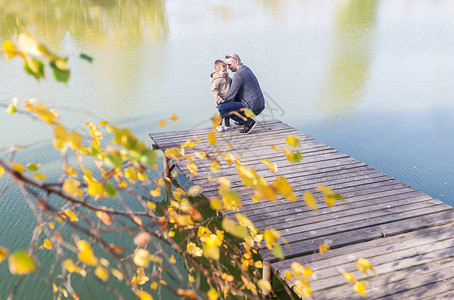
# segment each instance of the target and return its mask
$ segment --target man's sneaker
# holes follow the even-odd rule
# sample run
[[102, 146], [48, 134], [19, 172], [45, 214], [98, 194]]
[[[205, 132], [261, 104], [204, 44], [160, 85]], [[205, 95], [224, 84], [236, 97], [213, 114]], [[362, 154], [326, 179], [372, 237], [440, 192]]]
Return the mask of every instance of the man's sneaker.
[[243, 133], [248, 134], [253, 130], [257, 123], [256, 121], [251, 118], [250, 118], [246, 124], [244, 125], [244, 129], [240, 130], [240, 133]]
[[218, 132], [222, 132], [226, 130], [225, 129], [224, 125], [220, 124], [222, 125], [217, 126], [216, 129]]
[[227, 126], [224, 125], [224, 131], [231, 130], [231, 129], [235, 129], [235, 126], [231, 125]]

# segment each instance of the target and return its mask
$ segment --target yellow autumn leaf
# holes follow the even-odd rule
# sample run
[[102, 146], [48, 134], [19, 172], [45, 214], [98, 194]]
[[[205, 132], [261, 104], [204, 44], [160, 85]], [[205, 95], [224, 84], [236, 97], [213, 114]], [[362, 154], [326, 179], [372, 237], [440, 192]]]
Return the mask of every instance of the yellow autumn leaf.
[[174, 114], [173, 113], [170, 117], [170, 119], [174, 122], [178, 121], [179, 119], [178, 115]]
[[94, 254], [92, 249], [90, 243], [84, 240], [81, 240], [77, 242], [77, 246], [80, 252], [79, 251], [78, 257], [80, 261], [87, 265], [91, 266], [95, 266], [98, 264], [98, 260]]
[[14, 170], [20, 173], [22, 173], [26, 171], [22, 164], [18, 163], [17, 163], [10, 161], [10, 165], [12, 166]]
[[196, 175], [197, 175], [197, 166], [194, 164], [188, 164], [187, 167], [191, 174]]
[[152, 290], [156, 290], [158, 286], [158, 282], [152, 282], [150, 285], [150, 287]]
[[107, 281], [109, 277], [109, 273], [108, 270], [103, 267], [98, 266], [95, 270], [95, 275], [103, 281], [105, 282]]
[[238, 238], [243, 239], [246, 235], [247, 237], [247, 229], [243, 226], [238, 224], [234, 221], [232, 220], [224, 217], [221, 224], [223, 229], [230, 234]]
[[159, 187], [155, 189], [151, 191], [150, 190], [150, 195], [153, 197], [159, 197], [161, 194], [161, 190]]
[[269, 294], [271, 292], [272, 288], [270, 282], [266, 280], [262, 279], [261, 279], [257, 281], [257, 285], [261, 291], [265, 294]]
[[222, 209], [223, 205], [221, 201], [219, 201], [221, 200], [217, 198], [213, 198], [211, 199], [210, 200], [210, 206], [213, 210], [220, 211]]
[[280, 148], [279, 147], [274, 145], [270, 145], [271, 148], [277, 151], [280, 151]]
[[288, 183], [287, 179], [281, 176], [276, 180], [274, 181], [272, 185], [277, 189], [278, 193], [282, 194], [286, 199], [292, 202], [296, 201], [297, 199], [296, 195], [293, 190], [293, 189], [289, 183]]
[[157, 185], [162, 186], [164, 186], [164, 180], [160, 177], [157, 181]]
[[374, 268], [373, 268], [368, 260], [369, 259], [362, 258], [357, 260], [357, 266], [358, 270], [362, 272], [367, 275], [367, 269], [369, 269], [373, 272], [376, 277], [377, 275], [377, 274]]
[[208, 291], [207, 295], [208, 299], [211, 300], [217, 300], [219, 297], [219, 295], [217, 291], [215, 290], [217, 289], [212, 288]]
[[210, 132], [207, 137], [208, 139], [209, 144], [214, 145], [216, 145], [217, 141], [216, 140], [215, 134], [214, 132]]
[[259, 269], [263, 268], [263, 264], [262, 261], [256, 261], [254, 264], [255, 267]]
[[111, 219], [110, 215], [106, 212], [102, 211], [98, 211], [97, 210], [96, 215], [104, 224], [108, 226], [111, 225]]
[[93, 181], [88, 183], [88, 193], [92, 196], [102, 196], [104, 193], [104, 187], [102, 183], [97, 181]]
[[287, 270], [286, 272], [285, 270], [285, 277], [284, 275], [285, 279], [290, 280], [294, 279], [293, 278], [292, 274], [291, 272]]
[[74, 196], [82, 196], [83, 193], [81, 189], [79, 189], [80, 185], [81, 185], [79, 181], [73, 178], [67, 178], [63, 184], [63, 190], [68, 194]]
[[158, 121], [158, 126], [163, 127], [165, 127], [167, 123], [166, 121], [162, 120], [159, 122]]
[[334, 206], [335, 202], [335, 200], [340, 200], [345, 201], [345, 199], [339, 194], [333, 191], [333, 190], [326, 186], [321, 184], [320, 184], [316, 186], [323, 194], [324, 195], [324, 199], [328, 206], [330, 207]]
[[280, 233], [277, 231], [273, 229], [266, 229], [263, 234], [263, 237], [266, 243], [267, 248], [271, 250], [273, 246], [274, 245], [278, 242], [277, 241], [280, 237]]
[[68, 216], [70, 220], [70, 221], [74, 222], [78, 222], [79, 220], [77, 216], [78, 215], [76, 215], [70, 210], [68, 209], [63, 212], [67, 215], [65, 216]]
[[0, 246], [0, 262], [1, 262], [7, 257], [9, 253], [8, 249], [5, 248]]
[[142, 285], [149, 281], [149, 278], [145, 273], [144, 269], [141, 267], [137, 269], [137, 275], [133, 277], [133, 282], [138, 283], [136, 284]]
[[156, 208], [156, 203], [152, 201], [148, 201], [147, 204], [148, 209], [153, 210], [157, 209]]
[[197, 196], [198, 195], [202, 192], [202, 187], [197, 185], [193, 185], [195, 186], [191, 186], [188, 190], [187, 195], [193, 197]]
[[303, 275], [304, 271], [304, 267], [299, 263], [297, 262], [293, 262], [291, 265], [291, 269], [293, 273], [293, 275], [299, 278]]
[[133, 261], [137, 266], [147, 268], [149, 264], [150, 258], [150, 253], [145, 249], [136, 249], [134, 253]]
[[192, 140], [188, 140], [190, 141], [186, 141], [183, 145], [182, 143], [181, 146], [183, 148], [191, 148], [195, 146], [195, 144]]
[[196, 152], [193, 154], [199, 158], [203, 159], [208, 155], [204, 152]]
[[122, 281], [124, 278], [123, 274], [117, 269], [113, 268], [112, 270], [111, 268], [111, 274], [115, 277], [116, 277], [118, 281]]
[[8, 40], [4, 42], [2, 46], [4, 52], [8, 60], [14, 57], [19, 53], [16, 48], [16, 47], [12, 41], [10, 40]]
[[65, 169], [67, 170], [65, 170], [68, 175], [73, 177], [77, 177], [77, 173], [73, 168], [69, 167], [67, 168]]
[[213, 171], [213, 173], [219, 171], [219, 167], [220, 167], [219, 161], [215, 160], [213, 160], [210, 165], [210, 169], [212, 173]]
[[346, 272], [341, 273], [343, 274], [346, 279], [347, 279], [348, 283], [353, 284], [356, 282], [357, 282], [356, 276], [354, 274]]
[[318, 209], [316, 200], [312, 193], [308, 192], [306, 192], [305, 194], [304, 192], [303, 198], [306, 204], [309, 208], [313, 210], [317, 210]]
[[169, 260], [169, 261], [171, 264], [175, 264], [176, 263], [176, 259], [175, 259], [174, 255], [172, 255]]
[[5, 170], [4, 167], [0, 166], [0, 179], [3, 175]]
[[50, 240], [46, 239], [43, 241], [43, 243], [42, 247], [46, 249], [52, 249], [52, 242], [51, 244]]
[[38, 180], [45, 180], [48, 178], [42, 173], [35, 173], [34, 176], [35, 179]]
[[321, 255], [322, 255], [330, 250], [330, 246], [326, 243], [324, 243], [319, 246], [319, 251]]
[[313, 273], [312, 269], [311, 268], [306, 266], [304, 269], [303, 274], [303, 275], [305, 278], [309, 278]]
[[126, 178], [134, 179], [138, 179], [137, 175], [137, 171], [136, 168], [132, 167], [128, 167], [130, 168], [126, 168], [124, 172]]
[[36, 266], [34, 262], [27, 252], [23, 250], [19, 250], [9, 256], [9, 269], [11, 273], [11, 274], [18, 275], [25, 275], [36, 271]]
[[135, 291], [136, 296], [141, 300], [153, 300], [153, 297], [148, 293], [142, 290], [139, 290]]
[[203, 251], [203, 255], [208, 258], [215, 260], [219, 260], [220, 256], [220, 252], [219, 247], [222, 243], [222, 242], [216, 234], [211, 234], [200, 237], [203, 243], [204, 241]]
[[214, 130], [220, 123], [221, 125], [222, 119], [222, 117], [218, 114], [214, 114], [211, 119], [212, 121], [212, 126]]
[[74, 264], [74, 262], [70, 259], [65, 259], [62, 264], [63, 267], [70, 273], [81, 273], [82, 269], [82, 268]]
[[172, 177], [174, 177], [174, 178], [178, 176], [178, 175], [177, 171], [173, 171], [172, 173]]
[[301, 146], [300, 142], [300, 138], [297, 136], [287, 136], [286, 141], [287, 144], [291, 146], [296, 147]]
[[364, 281], [358, 281], [354, 284], [353, 289], [354, 291], [362, 296], [366, 296], [366, 291], [365, 284], [368, 284], [368, 282]]

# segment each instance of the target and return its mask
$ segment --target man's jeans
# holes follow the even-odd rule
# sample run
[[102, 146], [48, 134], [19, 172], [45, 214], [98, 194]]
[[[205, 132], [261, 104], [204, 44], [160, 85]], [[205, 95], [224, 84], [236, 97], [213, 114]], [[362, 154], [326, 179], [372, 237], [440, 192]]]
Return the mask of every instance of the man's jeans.
[[228, 102], [219, 104], [218, 109], [219, 113], [222, 117], [226, 117], [227, 116], [236, 121], [241, 122], [246, 122], [241, 118], [237, 115], [232, 113], [233, 114], [228, 115], [230, 112], [237, 111], [242, 115], [244, 116], [244, 113], [239, 111], [240, 109], [244, 108], [243, 104], [241, 102], [231, 101], [232, 102]]
[[[232, 119], [241, 123], [244, 123], [250, 120], [249, 119], [248, 117], [246, 121], [242, 118], [235, 114], [232, 114], [228, 115], [230, 112], [237, 111], [243, 116], [245, 117], [244, 113], [242, 111], [238, 111], [243, 108], [244, 108], [244, 106], [241, 102], [234, 101], [230, 102], [224, 103], [219, 104], [218, 109], [219, 112], [222, 117], [226, 117], [227, 115]], [[263, 108], [252, 112], [256, 115], [259, 115], [263, 110]]]

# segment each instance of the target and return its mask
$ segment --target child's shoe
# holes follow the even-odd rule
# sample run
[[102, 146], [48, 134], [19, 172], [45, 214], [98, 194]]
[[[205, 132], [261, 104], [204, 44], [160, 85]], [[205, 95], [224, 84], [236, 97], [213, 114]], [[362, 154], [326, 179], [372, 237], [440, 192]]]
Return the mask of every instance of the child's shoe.
[[231, 130], [231, 129], [235, 129], [235, 126], [231, 125], [227, 126], [224, 126], [224, 131]]
[[217, 126], [216, 129], [218, 132], [222, 132], [226, 130], [224, 125], [220, 124], [222, 125]]

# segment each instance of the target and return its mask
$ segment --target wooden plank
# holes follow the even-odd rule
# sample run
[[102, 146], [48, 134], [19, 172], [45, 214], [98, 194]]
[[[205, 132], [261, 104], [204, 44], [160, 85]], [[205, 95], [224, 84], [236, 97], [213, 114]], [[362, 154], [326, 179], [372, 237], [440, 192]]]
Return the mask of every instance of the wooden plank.
[[[412, 218], [402, 219], [367, 227], [360, 227], [353, 231], [346, 231], [323, 236], [319, 235], [313, 238], [307, 236], [302, 240], [291, 243], [291, 248], [283, 246], [283, 253], [286, 258], [291, 258], [308, 254], [318, 251], [319, 245], [328, 241], [332, 248], [336, 248], [355, 243], [381, 238], [384, 236], [394, 235], [430, 226], [436, 226], [449, 223], [454, 221], [454, 212], [452, 208], [450, 209], [430, 214], [423, 214]], [[264, 261], [274, 262], [277, 260], [274, 256], [271, 251], [267, 249], [262, 249], [260, 253]]]
[[311, 265], [315, 270], [338, 266], [350, 261], [356, 261], [358, 258], [375, 256], [380, 253], [400, 251], [407, 248], [414, 247], [453, 238], [454, 236], [454, 223], [448, 223], [448, 224], [432, 227], [425, 228], [383, 238], [350, 245], [340, 248], [333, 249], [323, 255], [316, 253], [276, 262], [272, 264], [272, 267], [283, 275], [285, 270], [290, 269], [292, 262], [297, 262], [303, 265]]
[[[396, 251], [388, 251], [384, 246], [376, 249], [369, 249], [369, 251], [363, 251], [363, 254], [376, 255], [371, 257], [368, 258], [380, 277], [393, 272], [401, 271], [416, 264], [420, 264], [429, 263], [435, 260], [443, 259], [447, 255], [447, 251], [454, 251], [454, 236], [451, 235], [448, 239], [444, 239], [441, 241], [434, 241], [430, 243], [415, 244], [409, 247], [400, 248]], [[372, 273], [369, 270], [369, 277], [357, 271], [356, 262], [357, 258], [364, 257], [355, 253], [335, 260], [330, 260], [331, 265], [324, 264], [323, 268], [320, 268], [320, 263], [316, 262], [306, 265], [314, 271], [312, 278], [313, 282], [311, 288], [314, 292], [337, 287], [345, 284], [345, 280], [341, 273], [346, 272], [354, 273], [358, 278], [363, 279], [369, 278]], [[285, 281], [284, 273], [291, 268], [277, 270]], [[375, 282], [374, 287], [379, 287], [381, 283]], [[287, 281], [290, 286], [292, 286], [292, 282]]]
[[[415, 190], [403, 185], [399, 182], [395, 181], [379, 181], [357, 186], [347, 187], [336, 189], [336, 191], [342, 194], [347, 199], [346, 202], [337, 202], [335, 206], [330, 209], [334, 209], [348, 203], [365, 200], [370, 198], [362, 198], [359, 196], [370, 197], [377, 197], [377, 193], [381, 194], [387, 192], [392, 193], [396, 191], [395, 193], [412, 191]], [[239, 209], [243, 213], [245, 213], [253, 219], [258, 220], [254, 215], [261, 215], [264, 213], [276, 211], [278, 207], [283, 215], [287, 214], [299, 213], [309, 210], [301, 200], [294, 202], [290, 202], [286, 199], [281, 199], [275, 202], [266, 201], [262, 200], [262, 201], [254, 204], [252, 201], [241, 201], [244, 203], [244, 207]], [[328, 208], [325, 202], [318, 202], [319, 209]], [[317, 198], [321, 198], [321, 193], [319, 192], [313, 194]], [[227, 216], [233, 212], [226, 211], [222, 212]]]
[[[256, 127], [253, 132], [254, 134], [245, 135], [237, 132], [238, 131], [229, 131], [221, 133], [215, 133], [216, 139], [219, 145], [225, 145], [230, 144], [233, 146], [240, 148], [240, 146], [247, 147], [253, 146], [255, 142], [259, 142], [261, 139], [265, 139], [273, 144], [274, 144], [273, 140], [278, 141], [285, 142], [287, 136], [291, 135], [295, 135], [299, 136], [302, 143], [307, 139], [311, 140], [313, 139], [298, 131], [287, 127], [263, 128], [258, 128]], [[173, 147], [180, 147], [182, 143], [191, 140], [200, 140], [201, 144], [207, 145], [211, 147], [207, 139], [209, 131], [202, 134], [194, 134], [189, 136], [181, 135], [176, 132], [170, 137], [166, 137], [152, 136], [153, 141], [160, 146], [161, 149]]]
[[295, 242], [301, 241], [305, 239], [320, 236], [325, 236], [344, 232], [348, 232], [357, 229], [389, 223], [400, 220], [413, 218], [429, 214], [452, 209], [452, 207], [443, 203], [438, 203], [438, 205], [431, 205], [427, 207], [419, 206], [424, 208], [422, 209], [417, 208], [412, 210], [400, 211], [396, 209], [397, 212], [393, 213], [386, 213], [378, 216], [370, 217], [364, 216], [364, 218], [352, 218], [351, 222], [347, 219], [343, 218], [339, 220], [335, 219], [330, 221], [287, 228], [280, 231], [290, 245]]
[[[385, 247], [373, 248], [368, 251], [363, 251], [363, 254], [368, 254], [368, 256], [360, 256], [356, 253], [349, 254], [335, 260], [330, 260], [331, 265], [324, 264], [322, 268], [319, 262], [307, 264], [314, 272], [312, 277], [316, 280], [312, 287], [314, 291], [328, 288], [334, 286], [333, 282], [336, 280], [332, 277], [338, 277], [342, 272], [359, 273], [357, 269], [357, 259], [367, 257], [375, 270], [383, 272], [376, 274], [381, 275], [401, 269], [414, 265], [412, 259], [418, 259], [420, 263], [428, 262], [442, 258], [445, 254], [444, 251], [454, 247], [454, 238], [452, 235], [449, 239], [445, 239], [440, 241], [434, 240], [430, 243], [407, 245], [400, 245], [399, 249], [395, 251], [390, 251]], [[390, 264], [394, 263], [395, 269], [385, 268], [383, 265]], [[284, 273], [291, 268], [279, 271]], [[369, 269], [368, 273], [371, 275], [372, 273]], [[418, 241], [424, 240], [422, 239], [415, 239]], [[365, 278], [364, 274], [360, 277]], [[342, 278], [342, 282], [346, 279]]]
[[[309, 175], [294, 176], [290, 176], [286, 177], [287, 181], [292, 185], [293, 189], [297, 191], [300, 187], [304, 186], [308, 186], [324, 182], [328, 182], [332, 180], [350, 178], [356, 178], [358, 179], [362, 177], [365, 178], [368, 176], [384, 176], [384, 174], [374, 169], [367, 166], [362, 166], [354, 168], [349, 168], [345, 167], [340, 170], [333, 170], [325, 172], [322, 176], [309, 174]], [[231, 187], [239, 192], [246, 191], [245, 196], [248, 194], [252, 194], [249, 188], [243, 186], [241, 179], [238, 175], [238, 180], [231, 180]], [[276, 176], [270, 171], [265, 174], [262, 172], [257, 172], [257, 174], [261, 176], [265, 179], [270, 183], [276, 179]], [[213, 190], [217, 192], [218, 188], [217, 186], [213, 186], [203, 190], [206, 194]]]
[[[204, 127], [202, 128], [194, 128], [181, 130], [167, 131], [153, 132], [148, 135], [153, 139], [154, 137], [160, 138], [164, 138], [171, 139], [175, 136], [191, 136], [195, 134], [207, 134], [212, 131], [212, 127]], [[277, 120], [267, 120], [265, 121], [261, 121], [256, 125], [257, 129], [265, 127], [272, 127], [274, 128], [278, 126], [289, 128], [295, 130], [295, 129], [281, 121]]]
[[[393, 296], [398, 292], [417, 288], [425, 285], [442, 281], [444, 279], [454, 277], [454, 265], [453, 261], [454, 257], [454, 248], [450, 247], [441, 251], [435, 252], [434, 255], [428, 254], [400, 260], [399, 263], [393, 261], [385, 264], [379, 265], [376, 269], [380, 276], [372, 279], [361, 273], [356, 272], [357, 278], [362, 279], [369, 279], [371, 283], [368, 293], [368, 298], [373, 299], [378, 297]], [[355, 294], [351, 287], [344, 284], [345, 280], [342, 275], [338, 275], [336, 279], [330, 278], [330, 283], [337, 283], [337, 286], [323, 290], [322, 289], [316, 299], [364, 299], [361, 295]], [[315, 280], [312, 285], [316, 285], [319, 283]], [[318, 289], [318, 287], [313, 288]]]
[[[399, 182], [395, 182], [392, 184], [387, 184], [388, 180], [383, 182], [371, 183], [367, 185], [350, 187], [336, 190], [344, 196], [346, 200], [345, 202], [337, 201], [334, 207], [329, 208], [325, 202], [318, 200], [318, 206], [322, 213], [327, 212], [324, 210], [335, 211], [345, 209], [345, 206], [366, 200], [379, 199], [381, 197], [385, 197], [414, 191], [413, 189], [403, 186]], [[251, 217], [251, 220], [259, 220], [269, 218], [265, 214], [272, 213], [268, 216], [273, 216], [273, 212], [278, 211], [277, 207], [281, 207], [283, 211], [281, 211], [283, 217], [290, 214], [310, 212], [310, 210], [302, 200], [291, 202], [285, 199], [281, 199], [276, 202], [264, 201], [254, 204], [253, 203], [246, 205], [240, 209], [241, 212], [246, 213]], [[318, 199], [322, 199], [322, 194], [319, 192], [313, 194]], [[229, 215], [227, 211], [225, 215]]]
[[320, 224], [320, 226], [329, 226], [329, 224], [335, 222], [338, 226], [346, 217], [347, 221], [354, 221], [360, 219], [382, 216], [391, 212], [395, 212], [420, 207], [426, 207], [440, 203], [426, 195], [415, 197], [408, 197], [404, 194], [399, 197], [390, 197], [380, 204], [374, 205], [375, 200], [371, 201], [356, 202], [362, 206], [357, 207], [345, 207], [343, 210], [331, 211], [327, 208], [325, 212], [309, 211], [307, 213], [291, 214], [283, 217], [278, 214], [268, 215], [268, 219], [261, 215], [261, 219], [259, 223], [256, 219], [249, 218], [258, 229], [271, 228], [278, 230], [284, 234], [291, 228], [311, 224]]
[[[313, 156], [309, 156], [304, 158], [301, 165], [307, 165], [313, 163], [338, 159], [344, 159], [349, 157], [344, 154], [337, 152], [329, 152], [329, 153]], [[260, 162], [260, 164], [255, 163], [251, 162], [246, 162], [241, 164], [243, 165], [255, 169], [255, 171], [261, 171], [266, 170], [267, 172], [269, 168]], [[287, 167], [294, 165], [289, 162], [283, 156], [281, 159], [273, 161], [275, 163], [279, 163], [279, 168]], [[197, 176], [191, 176], [191, 181], [194, 177], [207, 176], [217, 176], [208, 169], [200, 171]], [[238, 172], [236, 168], [229, 168], [223, 171], [221, 175], [224, 176], [236, 175]], [[184, 162], [179, 164], [180, 169], [183, 171], [188, 168]]]
[[[306, 191], [317, 192], [315, 189], [315, 185], [320, 184], [328, 185], [331, 189], [339, 189], [346, 186], [356, 186], [366, 184], [370, 182], [383, 181], [391, 181], [396, 180], [378, 171], [374, 171], [368, 172], [363, 172], [367, 174], [359, 173], [355, 172], [348, 176], [349, 174], [345, 176], [338, 176], [338, 178], [332, 177], [334, 178], [327, 177], [323, 179], [319, 178], [311, 180], [293, 182], [292, 187], [295, 192], [301, 192]], [[248, 187], [241, 187], [234, 189], [245, 199], [253, 195], [253, 191]], [[204, 190], [204, 194], [209, 197], [218, 193], [218, 190], [214, 188], [213, 190]]]

